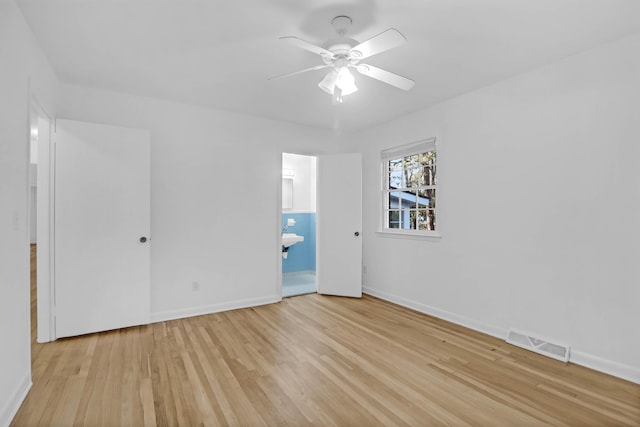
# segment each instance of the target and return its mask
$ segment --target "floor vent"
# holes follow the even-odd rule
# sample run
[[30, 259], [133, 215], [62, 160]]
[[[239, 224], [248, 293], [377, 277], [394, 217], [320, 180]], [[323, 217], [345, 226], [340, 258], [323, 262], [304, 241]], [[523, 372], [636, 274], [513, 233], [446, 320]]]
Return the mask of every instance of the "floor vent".
[[565, 362], [569, 361], [569, 346], [549, 342], [540, 338], [537, 338], [528, 334], [513, 330], [509, 330], [506, 340], [506, 342], [549, 357]]

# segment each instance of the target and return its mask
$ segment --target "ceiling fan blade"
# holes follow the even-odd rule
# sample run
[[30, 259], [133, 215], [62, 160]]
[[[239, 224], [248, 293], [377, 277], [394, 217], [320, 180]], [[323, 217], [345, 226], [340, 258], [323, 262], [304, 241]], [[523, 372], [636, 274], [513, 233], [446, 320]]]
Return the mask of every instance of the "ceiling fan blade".
[[360, 64], [355, 67], [360, 73], [388, 84], [403, 90], [410, 90], [415, 85], [415, 81], [412, 80], [391, 72], [372, 66], [364, 64]]
[[301, 48], [313, 53], [324, 56], [325, 55], [331, 56], [333, 55], [330, 51], [319, 46], [313, 44], [294, 36], [285, 36], [278, 39], [283, 40], [293, 45]]
[[272, 77], [269, 77], [268, 80], [276, 80], [307, 72], [318, 70], [329, 67], [329, 65], [323, 64], [294, 72]]
[[401, 45], [407, 41], [403, 34], [393, 28], [387, 30], [353, 47], [351, 51], [352, 56], [359, 59], [363, 59]]

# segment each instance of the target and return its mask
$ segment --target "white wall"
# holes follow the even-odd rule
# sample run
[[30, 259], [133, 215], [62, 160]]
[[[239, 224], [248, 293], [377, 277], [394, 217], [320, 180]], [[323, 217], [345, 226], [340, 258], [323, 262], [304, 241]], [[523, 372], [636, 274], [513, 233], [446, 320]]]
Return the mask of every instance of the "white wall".
[[312, 156], [287, 153], [283, 153], [282, 164], [283, 169], [289, 169], [294, 171], [295, 175], [293, 179], [293, 208], [285, 212], [315, 212], [316, 206], [316, 158]]
[[[637, 163], [640, 152], [640, 36], [635, 36], [564, 60], [355, 135], [351, 140], [364, 152], [364, 235], [365, 291], [504, 337], [511, 326], [568, 344], [573, 348], [572, 360], [640, 382], [640, 342], [636, 331], [640, 321], [640, 226], [640, 168]], [[380, 227], [380, 149], [438, 136], [438, 227], [442, 234], [441, 241], [388, 238], [375, 233]], [[415, 266], [421, 266], [422, 278], [416, 283]]]
[[30, 367], [29, 264], [28, 169], [29, 117], [29, 90], [36, 94], [41, 104], [52, 111], [56, 83], [56, 77], [37, 45], [18, 8], [12, 0], [0, 0], [0, 313], [0, 340], [2, 348], [0, 352], [0, 426], [8, 425], [31, 384]]
[[[278, 195], [281, 182], [281, 155], [282, 151], [323, 152], [334, 146], [331, 133], [238, 114], [210, 110], [157, 100], [65, 85], [63, 89], [59, 117], [147, 129], [151, 130], [151, 290], [152, 319], [159, 320], [276, 301], [280, 298], [278, 275], [280, 239], [280, 208]], [[192, 292], [193, 281], [199, 282], [199, 291]]]

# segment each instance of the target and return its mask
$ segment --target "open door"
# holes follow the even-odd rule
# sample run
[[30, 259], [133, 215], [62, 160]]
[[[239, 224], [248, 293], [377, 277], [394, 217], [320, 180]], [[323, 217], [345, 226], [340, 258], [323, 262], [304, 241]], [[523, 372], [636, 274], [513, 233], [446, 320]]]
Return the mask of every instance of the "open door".
[[53, 272], [52, 229], [53, 192], [51, 187], [53, 180], [52, 155], [51, 143], [52, 121], [39, 106], [32, 109], [32, 126], [37, 126], [36, 156], [37, 168], [36, 184], [37, 189], [35, 209], [36, 219], [36, 234], [37, 238], [36, 259], [37, 327], [37, 342], [42, 343], [51, 341], [55, 335], [53, 317], [53, 304], [54, 298], [52, 272]]
[[353, 297], [362, 297], [362, 242], [361, 238], [362, 216], [362, 158], [360, 154], [325, 155], [318, 157], [317, 211], [317, 293]]
[[150, 139], [148, 131], [65, 120], [57, 120], [55, 142], [55, 274], [55, 329], [57, 338], [77, 335], [148, 323], [150, 308]]

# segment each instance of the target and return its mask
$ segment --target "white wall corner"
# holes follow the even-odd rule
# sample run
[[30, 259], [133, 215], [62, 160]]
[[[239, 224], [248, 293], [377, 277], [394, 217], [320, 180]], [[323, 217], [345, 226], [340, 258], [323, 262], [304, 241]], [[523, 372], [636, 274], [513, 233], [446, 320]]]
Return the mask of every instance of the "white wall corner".
[[16, 389], [9, 399], [2, 407], [0, 410], [0, 427], [8, 427], [18, 411], [22, 403], [26, 397], [32, 385], [31, 374], [27, 373]]
[[227, 302], [219, 304], [208, 305], [158, 312], [151, 313], [150, 319], [150, 323], [154, 323], [179, 319], [216, 313], [226, 311], [276, 303], [281, 301], [281, 297], [277, 295], [247, 299]]

